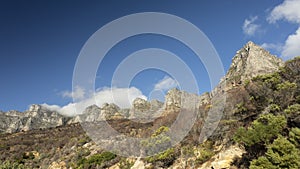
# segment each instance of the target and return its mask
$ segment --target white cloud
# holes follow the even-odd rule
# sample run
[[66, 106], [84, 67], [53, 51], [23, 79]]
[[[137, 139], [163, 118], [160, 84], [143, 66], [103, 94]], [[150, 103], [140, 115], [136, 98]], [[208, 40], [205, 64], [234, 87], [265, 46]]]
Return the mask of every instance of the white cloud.
[[299, 27], [295, 34], [289, 35], [289, 36], [286, 41], [282, 51], [282, 55], [285, 57], [290, 58], [297, 56], [299, 56], [300, 54], [300, 27]]
[[249, 19], [245, 19], [244, 23], [242, 28], [245, 35], [246, 34], [248, 36], [252, 36], [256, 34], [260, 27], [260, 25], [258, 24], [253, 23], [258, 19], [258, 16], [254, 16], [256, 17], [250, 17]]
[[98, 105], [100, 107], [105, 103], [114, 103], [120, 107], [123, 108], [127, 108], [131, 107], [131, 104], [134, 99], [139, 97], [140, 98], [147, 99], [147, 97], [143, 95], [141, 91], [138, 89], [134, 87], [129, 87], [131, 88], [104, 88], [96, 91], [94, 95], [94, 96], [84, 99], [79, 102], [75, 103], [70, 103], [62, 107], [55, 105], [42, 104], [42, 107], [43, 106], [50, 110], [59, 112], [60, 113], [67, 116], [74, 116], [78, 114], [81, 114], [85, 109], [87, 107], [94, 104]]
[[288, 22], [300, 23], [300, 0], [285, 0], [283, 3], [275, 7], [271, 12], [267, 19], [267, 21], [271, 23], [275, 23], [276, 21], [284, 19], [285, 20], [290, 21]]
[[67, 98], [82, 99], [85, 97], [86, 93], [84, 89], [78, 86], [74, 88], [76, 89], [75, 90], [70, 92], [71, 91], [64, 91], [61, 93], [62, 97]]
[[264, 43], [260, 46], [267, 50], [274, 50], [278, 52], [281, 52], [283, 47], [283, 45], [279, 43], [274, 44], [276, 43]]
[[283, 3], [275, 7], [271, 12], [267, 19], [268, 23], [275, 23], [279, 20], [285, 20], [291, 23], [295, 23], [299, 24], [299, 26], [296, 32], [288, 36], [286, 40], [284, 45], [283, 45], [281, 53], [282, 57], [289, 58], [296, 57], [294, 56], [300, 55], [300, 47], [299, 49], [300, 40], [300, 0], [285, 0]]
[[177, 81], [168, 76], [165, 76], [165, 77], [156, 84], [155, 83], [154, 90], [168, 90], [177, 86], [178, 85]]

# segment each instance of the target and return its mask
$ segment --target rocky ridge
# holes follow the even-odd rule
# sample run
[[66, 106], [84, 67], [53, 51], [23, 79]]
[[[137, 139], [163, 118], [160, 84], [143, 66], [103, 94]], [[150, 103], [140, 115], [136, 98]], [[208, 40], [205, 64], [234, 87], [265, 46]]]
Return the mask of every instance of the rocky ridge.
[[246, 80], [250, 80], [250, 79], [259, 75], [272, 73], [276, 71], [278, 71], [279, 67], [283, 66], [284, 62], [279, 58], [271, 54], [263, 48], [250, 41], [244, 47], [237, 51], [235, 56], [233, 57], [231, 66], [230, 67], [225, 77], [225, 79], [229, 84], [234, 85], [240, 84]]
[[29, 109], [25, 112], [11, 111], [4, 113], [0, 113], [0, 132], [13, 133], [13, 132], [26, 131], [30, 130], [35, 129], [49, 128], [58, 126], [65, 125], [69, 119], [69, 118], [63, 116], [56, 112], [51, 111], [46, 109], [40, 105], [34, 105], [31, 105]]
[[[82, 115], [72, 118], [65, 118], [54, 112], [49, 111], [38, 105], [31, 106], [29, 110], [23, 113], [12, 111], [5, 113], [0, 113], [0, 118], [1, 122], [0, 131], [7, 132], [14, 132], [30, 130], [40, 128], [44, 128], [67, 125], [83, 121], [91, 122], [96, 121], [109, 120], [123, 130], [128, 129], [128, 123], [122, 119], [128, 119], [132, 120], [137, 119], [138, 122], [145, 122], [144, 119], [160, 119], [149, 124], [144, 128], [150, 128], [158, 124], [171, 117], [182, 109], [188, 98], [192, 98], [197, 101], [196, 106], [198, 110], [197, 119], [195, 124], [191, 131], [189, 136], [183, 140], [183, 144], [187, 145], [191, 145], [198, 140], [204, 121], [209, 122], [208, 110], [216, 106], [212, 103], [220, 101], [220, 96], [226, 91], [227, 98], [224, 110], [222, 110], [222, 117], [216, 129], [211, 126], [203, 126], [210, 130], [215, 130], [209, 140], [214, 140], [214, 144], [208, 149], [213, 149], [215, 153], [210, 160], [202, 164], [199, 168], [211, 168], [211, 166], [219, 168], [230, 168], [234, 160], [241, 157], [245, 150], [235, 145], [232, 145], [231, 138], [234, 130], [253, 118], [253, 114], [237, 114], [239, 107], [235, 106], [243, 102], [247, 94], [243, 86], [244, 82], [258, 75], [262, 75], [279, 71], [279, 67], [284, 65], [283, 61], [277, 58], [262, 48], [252, 42], [248, 42], [243, 48], [239, 50], [232, 60], [232, 64], [224, 78], [220, 80], [220, 85], [215, 88], [211, 93], [205, 93], [200, 96], [175, 89], [171, 89], [166, 95], [164, 104], [158, 101], [148, 101], [138, 98], [133, 101], [132, 108], [128, 109], [120, 109], [116, 104], [105, 104], [100, 107], [93, 105], [86, 108]], [[187, 166], [189, 160], [195, 161], [194, 157], [192, 158], [185, 158], [179, 157], [170, 164], [167, 165], [171, 168], [182, 168], [182, 166]], [[134, 160], [133, 168], [146, 168], [150, 163], [142, 159]], [[52, 166], [59, 164], [67, 165], [64, 161], [54, 161]], [[134, 130], [129, 134], [133, 136], [138, 136], [139, 130]], [[152, 163], [156, 167], [162, 164], [156, 163]], [[118, 165], [110, 165], [113, 167], [118, 168]], [[35, 122], [36, 118], [43, 119]], [[202, 152], [197, 152], [196, 157]], [[196, 147], [198, 150], [202, 147]], [[120, 124], [124, 123], [125, 127]], [[92, 144], [90, 142], [85, 144]]]
[[[164, 104], [156, 100], [151, 100], [150, 102], [140, 98], [134, 100], [130, 109], [121, 109], [116, 105], [112, 103], [111, 104], [105, 103], [101, 108], [96, 105], [92, 105], [86, 108], [82, 115], [71, 118], [65, 117], [56, 112], [48, 110], [40, 105], [33, 105], [25, 112], [12, 111], [0, 113], [0, 132], [5, 132], [9, 133], [34, 129], [52, 127], [84, 121], [90, 122], [91, 121], [99, 121], [103, 120], [128, 118], [131, 119], [138, 119], [138, 121], [150, 121], [160, 116], [165, 116], [173, 112], [178, 112], [181, 107], [181, 100], [187, 97], [188, 93], [174, 88], [167, 92]], [[220, 85], [215, 88], [211, 93], [205, 93], [197, 97], [199, 102], [197, 107], [210, 104], [212, 97], [219, 93], [230, 90], [232, 88], [242, 83], [242, 82], [255, 76], [274, 72], [278, 70], [280, 66], [284, 66], [284, 62], [261, 47], [250, 41], [236, 53], [232, 60], [232, 63], [225, 77], [220, 81]]]

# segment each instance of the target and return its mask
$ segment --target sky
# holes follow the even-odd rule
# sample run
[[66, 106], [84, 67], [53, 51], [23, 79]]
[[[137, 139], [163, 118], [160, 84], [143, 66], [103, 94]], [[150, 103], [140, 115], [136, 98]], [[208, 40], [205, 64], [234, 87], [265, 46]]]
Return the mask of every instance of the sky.
[[[155, 99], [163, 100], [165, 93], [170, 89], [176, 87], [180, 88], [180, 81], [166, 71], [155, 69], [149, 69], [139, 72], [131, 79], [130, 84], [122, 84], [122, 78], [112, 80], [114, 74], [120, 64], [131, 54], [142, 49], [157, 48], [172, 52], [177, 56], [187, 65], [194, 75], [198, 86], [198, 94], [209, 91], [215, 85], [210, 83], [208, 73], [205, 66], [193, 51], [188, 46], [177, 40], [166, 36], [154, 34], [142, 34], [127, 38], [116, 44], [104, 57], [98, 68], [94, 81], [94, 91], [89, 91], [79, 86], [74, 86], [73, 77], [76, 63], [82, 49], [91, 36], [98, 30], [116, 19], [132, 14], [146, 12], [158, 12], [170, 14], [184, 19], [191, 23], [203, 32], [213, 45], [223, 65], [223, 70], [227, 71], [236, 52], [245, 45], [248, 41], [252, 41], [268, 50], [273, 54], [285, 60], [292, 58], [300, 54], [300, 0], [256, 0], [251, 2], [242, 0], [192, 0], [188, 1], [168, 0], [153, 0], [149, 1], [141, 0], [125, 0], [121, 1], [111, 0], [96, 1], [62, 0], [30, 0], [26, 1], [4, 0], [0, 2], [0, 75], [1, 79], [0, 94], [0, 110], [4, 111], [15, 110], [24, 111], [32, 104], [41, 104], [51, 109], [67, 114], [73, 114], [74, 108], [73, 99], [81, 100], [77, 103], [81, 109], [96, 102], [100, 106], [106, 102], [115, 102], [122, 107], [129, 107], [132, 100], [137, 97], [143, 98], [148, 100]], [[122, 31], [122, 26], [114, 29]], [[152, 27], [151, 20], [148, 27]], [[158, 58], [157, 63], [162, 62]], [[182, 68], [178, 68], [179, 73]]]

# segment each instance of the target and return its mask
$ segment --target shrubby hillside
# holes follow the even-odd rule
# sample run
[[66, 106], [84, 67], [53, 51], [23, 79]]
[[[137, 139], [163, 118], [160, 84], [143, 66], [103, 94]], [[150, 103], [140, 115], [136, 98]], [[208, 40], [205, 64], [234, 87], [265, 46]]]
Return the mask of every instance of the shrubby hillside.
[[[66, 119], [55, 114], [55, 119], [61, 120], [59, 124], [53, 119], [46, 126], [43, 122], [52, 117], [47, 111], [43, 109], [43, 120], [39, 119], [37, 124], [33, 120], [40, 116], [37, 111], [34, 119], [29, 115], [24, 117], [10, 116], [4, 113], [0, 114], [0, 119], [7, 124], [2, 126], [3, 132], [0, 136], [0, 169], [19, 168], [47, 168], [51, 169], [58, 168], [79, 168], [83, 169], [94, 168], [109, 168], [113, 169], [142, 168], [212, 168], [217, 169], [222, 168], [279, 169], [283, 168], [292, 169], [300, 169], [300, 56], [284, 63], [280, 60], [252, 42], [250, 42], [238, 51], [228, 72], [217, 87], [211, 92], [199, 96], [200, 101], [195, 122], [188, 134], [180, 143], [155, 155], [143, 158], [123, 157], [103, 149], [88, 137], [76, 119]], [[98, 119], [99, 115], [109, 117], [107, 123], [119, 132], [131, 137], [144, 138], [141, 142], [141, 147], [147, 147], [149, 151], [156, 151], [158, 147], [170, 145], [172, 140], [169, 134], [173, 131], [171, 126], [178, 115], [181, 104], [181, 97], [188, 95], [183, 91], [172, 89], [166, 94], [166, 103], [148, 102], [138, 98], [134, 103], [134, 107], [129, 110], [121, 110], [116, 105], [108, 104], [101, 108], [93, 106], [86, 109], [87, 113], [85, 119]], [[207, 127], [205, 131], [214, 130], [212, 134], [199, 143], [200, 135], [211, 112], [209, 110], [217, 106], [213, 102], [219, 99], [221, 94], [226, 94], [226, 100], [221, 118], [215, 129]], [[140, 120], [144, 120], [142, 115], [154, 120], [141, 122], [132, 120], [141, 116]], [[33, 124], [27, 123], [30, 118]], [[183, 121], [188, 122], [188, 117]], [[221, 84], [226, 84], [224, 88]], [[29, 130], [20, 130], [24, 128]]]

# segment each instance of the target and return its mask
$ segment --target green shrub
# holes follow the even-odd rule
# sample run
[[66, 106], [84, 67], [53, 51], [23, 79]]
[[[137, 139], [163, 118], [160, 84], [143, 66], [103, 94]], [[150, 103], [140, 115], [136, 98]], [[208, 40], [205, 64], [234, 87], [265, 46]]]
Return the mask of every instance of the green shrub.
[[235, 106], [236, 108], [234, 113], [237, 114], [242, 114], [246, 112], [247, 112], [247, 109], [244, 105], [244, 103], [240, 103]]
[[289, 133], [289, 139], [293, 144], [299, 148], [300, 148], [300, 129], [296, 127], [297, 128], [292, 128]]
[[277, 83], [277, 87], [276, 85], [277, 90], [295, 90], [297, 88], [297, 84], [296, 83], [292, 83], [288, 81], [285, 81], [285, 82], [278, 84]]
[[157, 153], [163, 151], [161, 150], [166, 150], [167, 148], [171, 146], [171, 140], [167, 133], [169, 130], [169, 128], [165, 126], [162, 126], [154, 132], [151, 136], [150, 138], [145, 139], [141, 140], [140, 144], [141, 144], [144, 149], [146, 150], [146, 154], [147, 156], [151, 156]]
[[16, 162], [5, 161], [3, 162], [0, 161], [0, 169], [30, 169], [26, 167], [22, 164], [20, 164]]
[[283, 111], [287, 114], [296, 114], [294, 113], [299, 114], [300, 114], [300, 104], [295, 104], [288, 107], [288, 108]]
[[103, 164], [103, 163], [111, 160], [117, 157], [116, 156], [116, 155], [110, 152], [104, 152], [100, 154], [95, 154], [86, 159], [87, 158], [82, 158], [77, 162], [77, 166], [80, 168], [86, 168], [86, 167], [88, 168], [92, 166], [99, 165]]
[[280, 73], [274, 73], [272, 74], [260, 75], [256, 77], [255, 76], [252, 80], [256, 82], [262, 82], [262, 85], [264, 85], [271, 89], [276, 89], [276, 86], [281, 83], [281, 78], [279, 74]]
[[251, 169], [265, 169], [263, 168], [272, 169], [280, 169], [284, 168], [293, 169], [299, 169], [300, 167], [300, 151], [290, 142], [287, 139], [280, 135], [271, 145], [267, 146], [267, 151], [265, 155], [265, 156], [260, 157], [256, 160], [251, 161], [250, 168]]
[[134, 164], [134, 162], [132, 161], [130, 161], [124, 158], [122, 158], [119, 163], [118, 165], [120, 169], [130, 169]]
[[153, 163], [159, 161], [160, 161], [166, 164], [166, 165], [175, 160], [175, 152], [174, 148], [170, 148], [165, 151], [150, 157], [147, 157], [145, 160], [148, 162]]
[[181, 155], [184, 157], [191, 157], [195, 156], [194, 151], [194, 147], [190, 145], [186, 145], [186, 146], [181, 147]]
[[300, 95], [298, 96], [296, 96], [296, 102], [300, 104]]
[[200, 150], [200, 156], [196, 158], [196, 163], [201, 164], [210, 159], [215, 153], [213, 151], [205, 149], [201, 149], [203, 150]]
[[276, 116], [272, 114], [261, 114], [258, 119], [256, 119], [248, 129], [242, 127], [238, 129], [233, 139], [237, 142], [242, 143], [248, 146], [255, 145], [253, 144], [260, 143], [265, 143], [265, 144], [270, 142], [272, 138], [276, 137], [278, 134], [282, 132], [283, 128], [285, 128], [287, 124], [287, 121], [285, 117], [281, 115]]
[[215, 153], [213, 150], [213, 143], [211, 141], [207, 141], [203, 143], [198, 147], [199, 151], [199, 155], [197, 155], [196, 162], [196, 163], [201, 164], [210, 159]]
[[152, 135], [151, 137], [156, 137], [163, 133], [170, 131], [169, 130], [169, 128], [165, 126], [162, 126], [156, 130]]
[[280, 106], [279, 106], [276, 104], [272, 104], [268, 107], [270, 107], [270, 113], [279, 112], [281, 110]]

